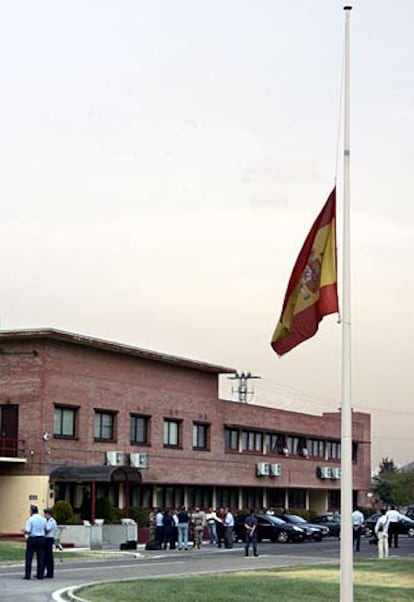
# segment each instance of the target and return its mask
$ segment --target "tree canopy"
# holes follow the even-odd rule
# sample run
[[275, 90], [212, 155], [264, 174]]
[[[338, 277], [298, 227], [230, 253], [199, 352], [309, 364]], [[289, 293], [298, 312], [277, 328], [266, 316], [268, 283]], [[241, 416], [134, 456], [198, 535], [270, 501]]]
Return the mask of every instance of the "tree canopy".
[[393, 504], [399, 506], [414, 504], [414, 470], [401, 468], [396, 467], [393, 460], [388, 458], [383, 458], [380, 465], [377, 475], [373, 476], [372, 490], [376, 498], [380, 499], [385, 505]]

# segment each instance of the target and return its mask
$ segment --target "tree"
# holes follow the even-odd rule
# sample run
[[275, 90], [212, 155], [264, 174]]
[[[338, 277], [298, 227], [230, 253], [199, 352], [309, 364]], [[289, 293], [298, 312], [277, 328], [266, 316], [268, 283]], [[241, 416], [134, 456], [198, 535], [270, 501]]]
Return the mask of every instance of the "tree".
[[414, 470], [410, 470], [398, 469], [395, 465], [392, 459], [384, 458], [381, 463], [377, 475], [373, 477], [372, 489], [375, 496], [381, 500], [385, 505], [393, 504], [398, 506], [412, 504], [414, 500]]
[[388, 473], [394, 473], [398, 470], [394, 463], [393, 459], [389, 459], [388, 457], [384, 458], [383, 458], [380, 464], [379, 469], [379, 476], [384, 475]]

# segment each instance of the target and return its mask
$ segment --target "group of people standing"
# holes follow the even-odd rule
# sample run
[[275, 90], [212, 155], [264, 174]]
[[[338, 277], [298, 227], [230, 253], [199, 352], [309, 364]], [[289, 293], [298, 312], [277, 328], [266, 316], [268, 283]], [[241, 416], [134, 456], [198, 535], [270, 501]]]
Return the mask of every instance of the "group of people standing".
[[[382, 508], [380, 511], [381, 515], [378, 519], [375, 525], [374, 532], [378, 549], [378, 558], [388, 558], [389, 550], [393, 544], [395, 548], [399, 548], [398, 531], [398, 523], [403, 517], [393, 504], [389, 509]], [[360, 542], [365, 520], [362, 512], [356, 507], [352, 513], [353, 531], [353, 540], [356, 551], [360, 552]]]
[[54, 578], [54, 567], [53, 548], [57, 534], [57, 524], [53, 516], [52, 510], [48, 508], [44, 510], [44, 516], [40, 515], [37, 506], [31, 504], [30, 509], [30, 517], [27, 519], [24, 532], [27, 539], [25, 557], [25, 574], [23, 579], [31, 579], [33, 557], [36, 556], [36, 579], [50, 578]]
[[377, 540], [379, 558], [388, 558], [389, 553], [389, 549], [394, 544], [395, 549], [399, 547], [398, 530], [398, 523], [403, 517], [393, 504], [387, 512], [385, 508], [381, 509], [381, 514], [375, 526], [375, 533]]
[[150, 522], [153, 537], [159, 544], [161, 549], [168, 549], [189, 550], [189, 541], [193, 542], [192, 549], [200, 550], [203, 542], [205, 530], [208, 534], [210, 544], [216, 544], [220, 549], [223, 545], [227, 548], [233, 547], [233, 539], [234, 517], [229, 508], [221, 508], [217, 511], [210, 507], [207, 512], [198, 507], [188, 510], [182, 505], [179, 509], [171, 511], [157, 508], [150, 515]]

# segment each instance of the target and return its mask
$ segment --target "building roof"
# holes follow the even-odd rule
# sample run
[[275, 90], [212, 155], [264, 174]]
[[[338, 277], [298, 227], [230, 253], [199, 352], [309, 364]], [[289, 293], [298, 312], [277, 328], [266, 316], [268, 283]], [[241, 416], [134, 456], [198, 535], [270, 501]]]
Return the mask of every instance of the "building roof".
[[38, 329], [4, 330], [0, 331], [0, 355], [2, 352], [1, 345], [2, 341], [25, 340], [29, 341], [33, 340], [46, 339], [98, 349], [104, 351], [126, 355], [148, 360], [169, 364], [200, 371], [218, 374], [228, 374], [238, 372], [235, 368], [226, 367], [196, 360], [189, 359], [149, 350], [88, 336], [82, 335], [60, 330], [46, 328], [48, 329]]
[[133, 482], [142, 482], [141, 474], [137, 468], [128, 466], [89, 465], [68, 465], [64, 464], [57, 467], [52, 470], [50, 474], [50, 480], [53, 482], [90, 482], [94, 481], [99, 482], [108, 482], [113, 481], [122, 482], [126, 481]]

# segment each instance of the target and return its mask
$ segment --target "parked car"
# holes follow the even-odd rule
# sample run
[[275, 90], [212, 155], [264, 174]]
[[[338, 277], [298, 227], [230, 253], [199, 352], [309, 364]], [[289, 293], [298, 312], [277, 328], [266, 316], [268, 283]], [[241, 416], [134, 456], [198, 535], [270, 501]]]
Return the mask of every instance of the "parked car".
[[337, 513], [328, 512], [317, 516], [312, 519], [312, 524], [321, 525], [326, 526], [329, 530], [331, 536], [338, 537], [340, 536], [341, 524], [341, 516]]
[[[405, 534], [410, 537], [414, 537], [414, 520], [406, 516], [398, 522], [398, 534]], [[365, 520], [365, 525], [367, 530], [367, 534], [371, 536], [374, 532], [375, 526], [378, 519], [381, 515], [380, 513], [375, 513]]]
[[409, 506], [411, 507], [408, 507], [406, 512], [406, 516], [411, 519], [414, 520], [414, 506]]
[[[263, 540], [269, 540], [273, 542], [285, 543], [290, 542], [303, 542], [305, 538], [305, 533], [302, 528], [293, 524], [289, 524], [275, 516], [258, 513], [255, 516], [257, 520], [257, 538], [259, 542]], [[239, 517], [236, 521], [233, 533], [235, 542], [245, 540], [245, 534], [246, 530], [244, 526], [245, 517]]]
[[304, 530], [305, 534], [305, 540], [321, 541], [323, 537], [329, 536], [329, 529], [323, 525], [318, 525], [307, 522], [304, 518], [298, 515], [292, 514], [282, 514], [277, 516], [288, 523], [299, 527]]

